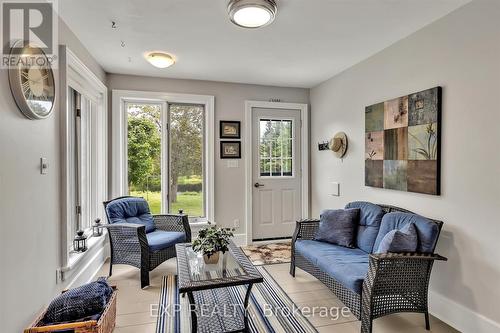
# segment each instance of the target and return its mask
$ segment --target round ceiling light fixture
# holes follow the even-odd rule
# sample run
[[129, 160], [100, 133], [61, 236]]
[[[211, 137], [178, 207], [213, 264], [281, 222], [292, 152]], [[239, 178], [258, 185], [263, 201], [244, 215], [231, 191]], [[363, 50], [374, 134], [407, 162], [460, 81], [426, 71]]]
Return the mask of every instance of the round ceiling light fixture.
[[277, 6], [275, 0], [231, 0], [228, 5], [228, 13], [231, 21], [238, 26], [246, 28], [257, 28], [265, 26], [273, 22], [277, 12]]
[[169, 54], [165, 52], [155, 51], [153, 52], [149, 52], [145, 54], [145, 58], [149, 63], [158, 68], [165, 68], [169, 67], [175, 63], [175, 59]]

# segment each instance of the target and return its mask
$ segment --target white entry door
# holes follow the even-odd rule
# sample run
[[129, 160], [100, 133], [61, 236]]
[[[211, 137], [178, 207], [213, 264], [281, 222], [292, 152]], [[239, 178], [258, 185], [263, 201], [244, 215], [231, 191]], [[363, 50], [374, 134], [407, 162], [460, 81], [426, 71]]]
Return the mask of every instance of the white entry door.
[[252, 146], [253, 155], [252, 159], [253, 189], [252, 226], [253, 240], [261, 240], [277, 238], [291, 237], [295, 228], [295, 223], [301, 216], [301, 148], [300, 110], [294, 110], [254, 108], [252, 112]]

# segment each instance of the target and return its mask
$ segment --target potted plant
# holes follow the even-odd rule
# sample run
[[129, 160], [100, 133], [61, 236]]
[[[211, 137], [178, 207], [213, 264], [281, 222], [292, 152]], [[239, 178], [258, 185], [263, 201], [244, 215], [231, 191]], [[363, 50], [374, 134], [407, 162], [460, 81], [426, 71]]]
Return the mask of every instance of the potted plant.
[[192, 242], [192, 247], [195, 252], [199, 252], [203, 254], [204, 260], [206, 264], [216, 264], [219, 260], [219, 256], [220, 252], [225, 253], [228, 249], [230, 238], [234, 236], [233, 232], [236, 230], [233, 228], [218, 228], [215, 226], [210, 225], [209, 227], [200, 230], [196, 239]]

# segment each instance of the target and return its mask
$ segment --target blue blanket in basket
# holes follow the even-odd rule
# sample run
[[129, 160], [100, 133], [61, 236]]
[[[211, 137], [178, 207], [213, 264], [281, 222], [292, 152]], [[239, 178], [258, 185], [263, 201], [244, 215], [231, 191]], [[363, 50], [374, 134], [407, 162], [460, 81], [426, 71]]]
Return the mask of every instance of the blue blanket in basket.
[[85, 320], [98, 320], [105, 308], [111, 297], [113, 290], [107, 283], [105, 278], [101, 277], [97, 281], [69, 290], [55, 298], [50, 304], [41, 322], [42, 325], [48, 325]]

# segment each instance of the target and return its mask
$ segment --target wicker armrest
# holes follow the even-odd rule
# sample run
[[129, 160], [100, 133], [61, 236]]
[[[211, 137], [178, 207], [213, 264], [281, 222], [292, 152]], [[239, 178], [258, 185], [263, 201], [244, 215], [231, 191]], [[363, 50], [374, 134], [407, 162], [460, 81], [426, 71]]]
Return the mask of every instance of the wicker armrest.
[[320, 219], [304, 219], [296, 222], [296, 227], [292, 240], [292, 248], [297, 239], [304, 239], [309, 240], [313, 239], [319, 226]]
[[127, 223], [113, 223], [111, 224], [107, 224], [103, 225], [104, 228], [111, 229], [118, 229], [125, 228], [138, 229], [141, 227], [145, 227], [145, 226], [141, 224]]
[[428, 286], [432, 267], [435, 260], [448, 260], [437, 254], [413, 253], [388, 253], [386, 254], [370, 254], [369, 269], [363, 284], [363, 302], [370, 302], [371, 298], [383, 295], [405, 295], [412, 292], [419, 293], [423, 295], [427, 295]]
[[188, 216], [184, 214], [161, 214], [157, 215], [153, 215], [153, 220], [156, 228], [160, 230], [167, 231], [171, 231], [184, 232], [186, 235], [186, 242], [191, 242], [191, 231]]
[[321, 221], [318, 219], [304, 219], [297, 221], [297, 223], [302, 224], [314, 223], [318, 223]]
[[370, 259], [378, 261], [385, 260], [389, 261], [394, 260], [430, 260], [447, 261], [448, 259], [438, 254], [422, 253], [387, 253], [383, 254], [370, 254]]
[[145, 225], [129, 223], [115, 223], [102, 226], [108, 230], [111, 247], [113, 252], [133, 252], [140, 253], [144, 252], [147, 253], [148, 249], [148, 244], [145, 229]]

